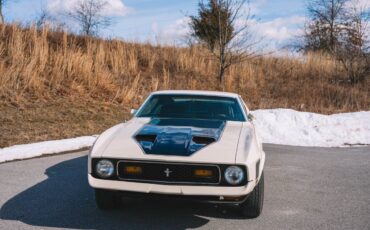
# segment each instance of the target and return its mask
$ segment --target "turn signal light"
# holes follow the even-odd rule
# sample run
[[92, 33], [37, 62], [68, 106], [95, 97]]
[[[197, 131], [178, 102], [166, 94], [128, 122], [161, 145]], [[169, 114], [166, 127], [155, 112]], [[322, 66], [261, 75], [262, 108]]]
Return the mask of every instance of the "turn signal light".
[[212, 170], [198, 169], [194, 171], [194, 175], [198, 177], [212, 177], [213, 175], [213, 174]]
[[128, 166], [124, 167], [124, 169], [125, 173], [130, 174], [141, 174], [142, 172], [142, 168], [138, 166]]

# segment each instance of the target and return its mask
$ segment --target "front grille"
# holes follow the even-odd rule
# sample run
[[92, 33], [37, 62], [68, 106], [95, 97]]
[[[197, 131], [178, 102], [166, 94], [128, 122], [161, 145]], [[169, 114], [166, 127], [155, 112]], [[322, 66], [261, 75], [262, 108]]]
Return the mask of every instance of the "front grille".
[[[168, 184], [213, 184], [215, 185], [221, 183], [220, 168], [215, 165], [189, 164], [179, 163], [169, 163], [149, 162], [123, 161], [119, 161], [117, 164], [117, 174], [119, 179], [123, 180], [141, 182], [161, 183]], [[206, 177], [198, 177], [194, 175], [194, 170], [208, 170], [212, 171], [212, 176]], [[128, 166], [141, 167], [141, 173], [137, 174], [128, 174], [124, 169]]]

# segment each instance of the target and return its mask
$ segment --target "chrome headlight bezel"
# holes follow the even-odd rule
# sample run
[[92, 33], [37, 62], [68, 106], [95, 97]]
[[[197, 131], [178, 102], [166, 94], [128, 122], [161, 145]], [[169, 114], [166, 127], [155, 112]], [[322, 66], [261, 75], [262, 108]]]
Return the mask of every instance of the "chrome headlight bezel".
[[231, 185], [237, 185], [241, 184], [244, 181], [245, 177], [245, 173], [243, 169], [241, 167], [237, 166], [231, 166], [227, 167], [224, 173], [224, 177], [226, 182]]
[[103, 179], [109, 178], [112, 176], [113, 176], [115, 169], [113, 162], [109, 160], [103, 159], [104, 160], [100, 160], [96, 163], [95, 170], [96, 175], [100, 177], [101, 178], [105, 178]]

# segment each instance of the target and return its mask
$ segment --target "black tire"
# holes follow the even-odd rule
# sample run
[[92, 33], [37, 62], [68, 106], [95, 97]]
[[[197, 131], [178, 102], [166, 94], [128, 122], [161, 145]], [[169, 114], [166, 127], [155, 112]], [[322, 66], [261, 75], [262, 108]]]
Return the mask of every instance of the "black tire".
[[261, 213], [263, 208], [264, 194], [264, 173], [262, 173], [258, 184], [254, 189], [250, 195], [248, 196], [247, 200], [240, 204], [241, 210], [243, 217], [250, 218], [254, 218], [258, 217]]
[[95, 200], [98, 208], [102, 210], [110, 210], [118, 208], [120, 203], [120, 200], [118, 195], [117, 192], [108, 190], [99, 189], [95, 189]]

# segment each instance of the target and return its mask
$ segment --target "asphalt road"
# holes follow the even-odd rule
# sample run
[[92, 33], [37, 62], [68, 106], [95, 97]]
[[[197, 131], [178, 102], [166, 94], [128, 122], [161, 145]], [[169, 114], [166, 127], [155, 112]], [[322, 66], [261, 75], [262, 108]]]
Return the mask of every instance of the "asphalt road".
[[272, 145], [264, 145], [267, 156], [265, 171], [265, 203], [262, 215], [256, 219], [241, 219], [235, 207], [196, 203], [131, 200], [124, 202], [121, 209], [110, 212], [102, 212], [97, 209], [94, 202], [93, 190], [88, 186], [86, 176], [86, 152], [62, 155], [0, 164], [0, 229], [51, 229], [55, 228], [82, 229], [187, 229], [192, 228], [217, 229], [370, 229], [370, 147], [356, 148], [303, 148]]

